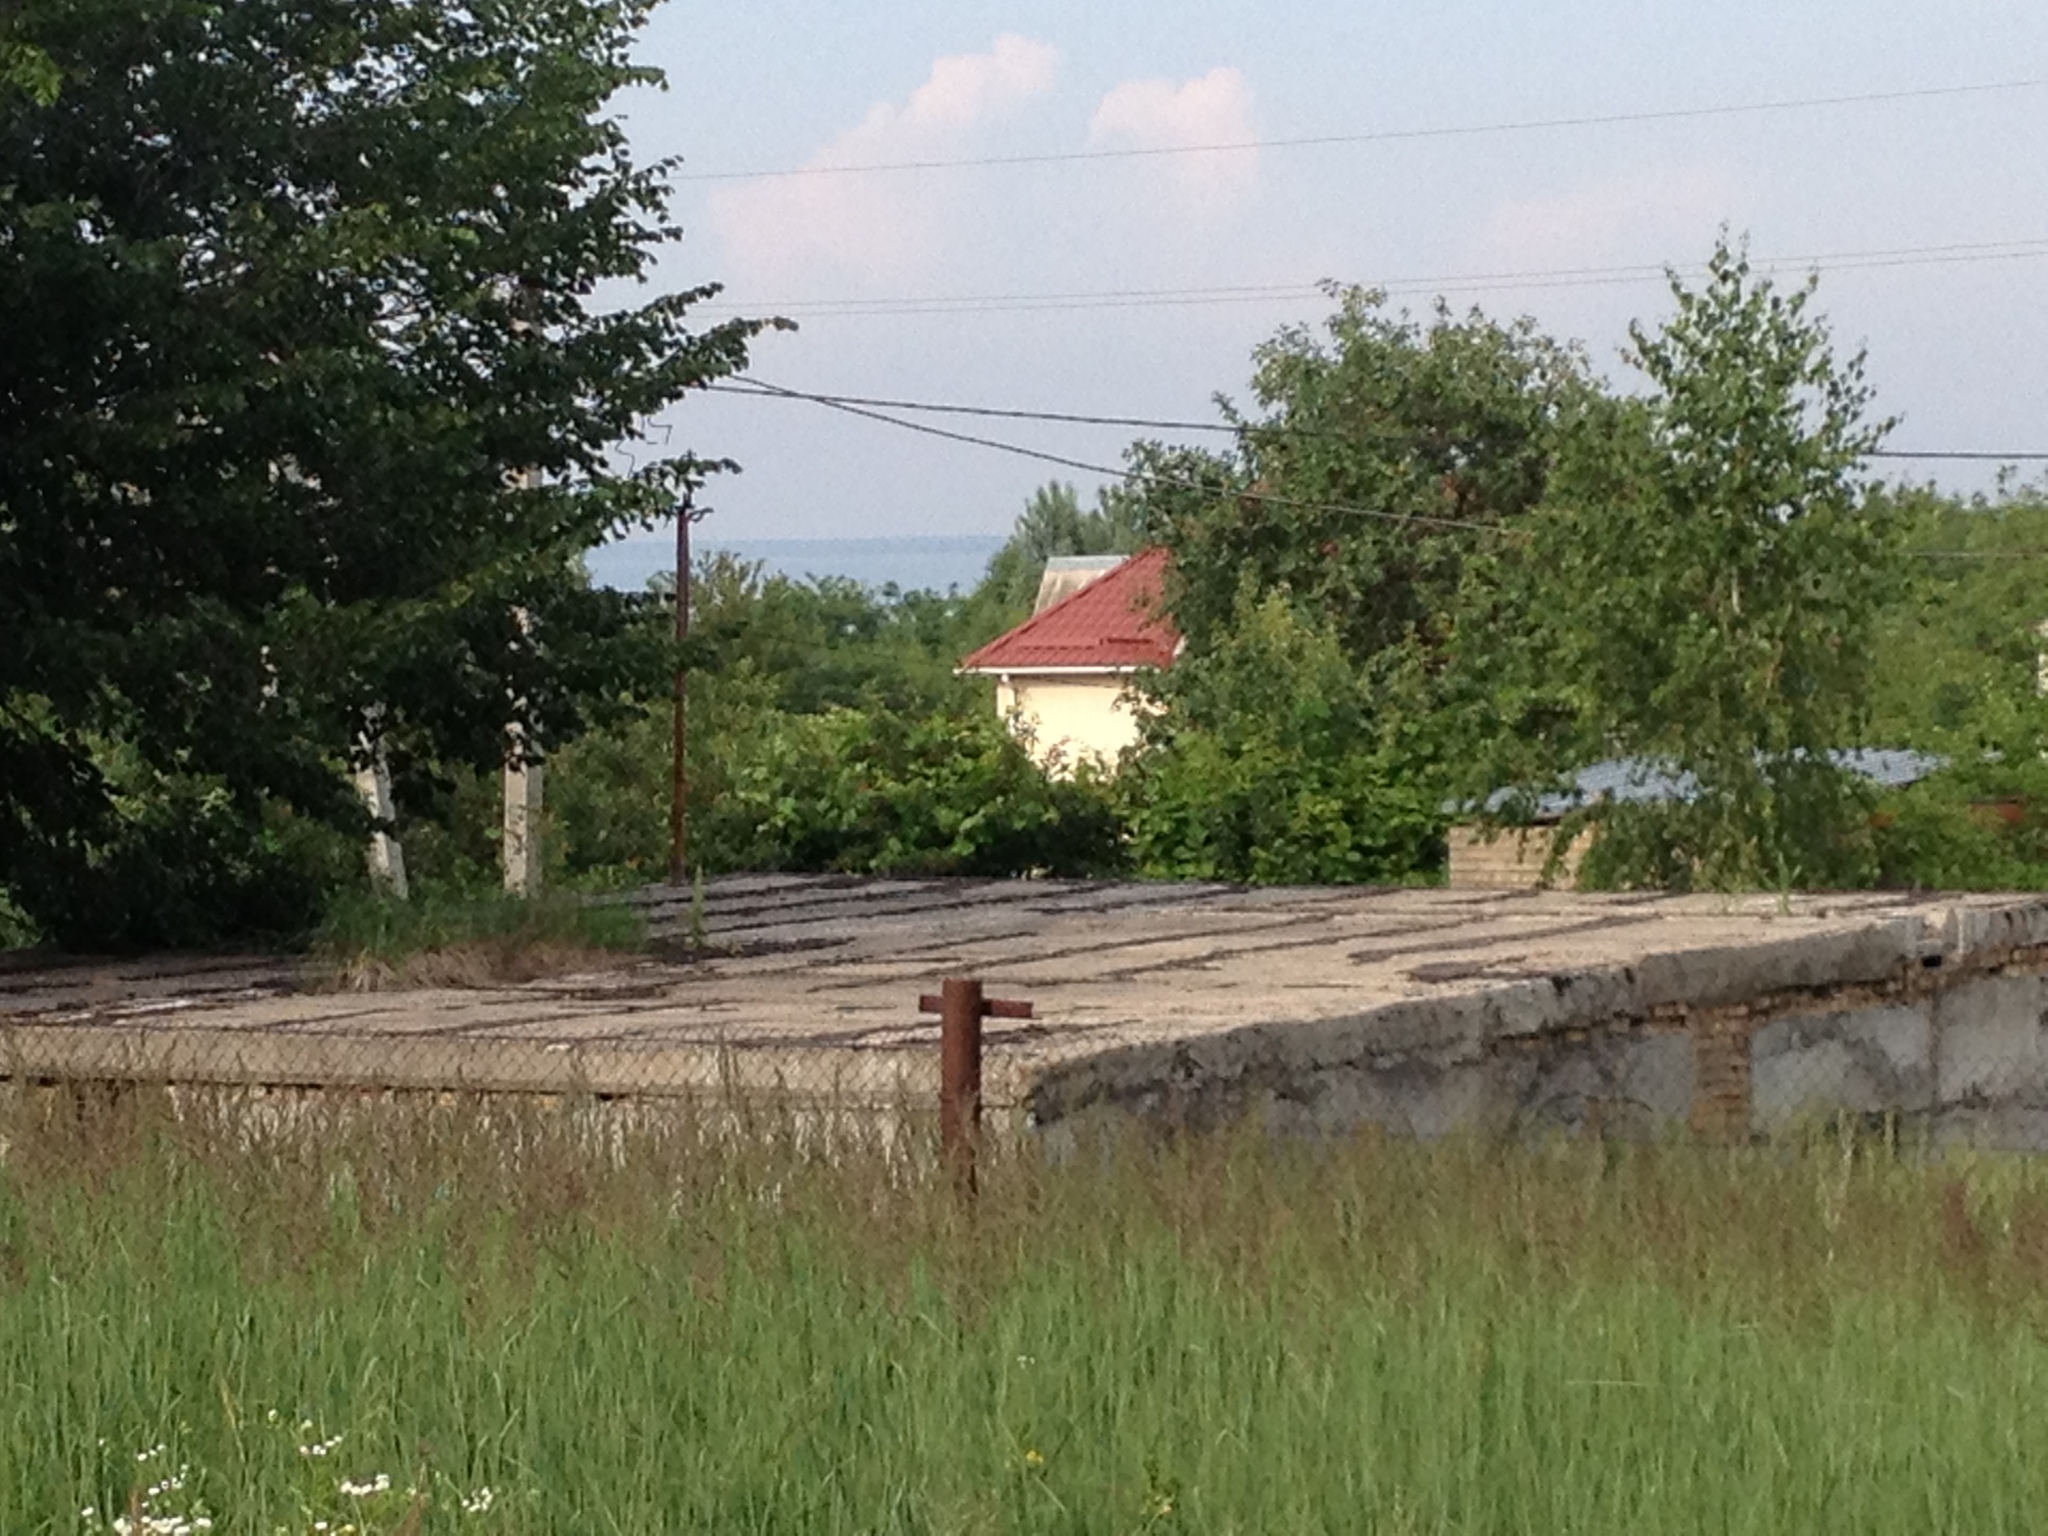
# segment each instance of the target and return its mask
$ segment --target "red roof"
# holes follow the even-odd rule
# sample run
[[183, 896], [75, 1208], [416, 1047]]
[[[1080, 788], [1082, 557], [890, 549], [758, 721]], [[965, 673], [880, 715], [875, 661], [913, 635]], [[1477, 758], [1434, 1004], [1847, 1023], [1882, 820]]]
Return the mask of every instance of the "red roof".
[[1118, 567], [970, 654], [960, 663], [963, 671], [995, 673], [1080, 668], [1167, 667], [1173, 660], [1181, 636], [1163, 612], [1163, 579], [1169, 556], [1165, 548], [1154, 547], [1134, 555]]

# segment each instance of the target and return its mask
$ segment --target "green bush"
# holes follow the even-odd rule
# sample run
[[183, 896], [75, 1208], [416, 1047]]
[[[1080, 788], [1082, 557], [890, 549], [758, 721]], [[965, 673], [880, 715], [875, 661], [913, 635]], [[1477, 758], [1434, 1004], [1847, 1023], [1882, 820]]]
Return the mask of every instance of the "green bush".
[[2048, 890], [2048, 765], [2037, 758], [1992, 758], [1961, 762], [1905, 790], [1888, 795], [1880, 803], [1874, 831], [1880, 885], [1893, 888], [1965, 890]]
[[1098, 875], [1116, 869], [1120, 859], [1117, 817], [1104, 783], [1085, 767], [1071, 777], [1047, 776], [993, 712], [908, 714], [874, 707], [764, 717], [751, 741], [737, 744], [725, 791], [705, 821], [708, 846], [742, 868], [1000, 876], [1039, 871], [1059, 875]]
[[1207, 655], [1187, 656], [1154, 684], [1165, 711], [1151, 720], [1146, 748], [1128, 757], [1115, 787], [1128, 822], [1134, 863], [1147, 876], [1298, 884], [1397, 883], [1432, 878], [1443, 859], [1441, 793], [1428, 763], [1390, 733], [1386, 715], [1329, 627], [1307, 618], [1278, 593], [1256, 602], [1243, 595], [1232, 630]]
[[207, 947], [231, 935], [239, 942], [274, 942], [301, 934], [317, 919], [327, 892], [361, 878], [361, 855], [347, 838], [263, 795], [236, 795], [215, 779], [191, 775], [161, 775], [131, 762], [120, 765], [107, 814], [83, 822], [64, 838], [27, 840], [18, 848], [0, 898], [0, 939], [13, 944], [39, 939], [63, 948], [121, 951], [168, 947]]
[[[873, 592], [840, 579], [795, 583], [722, 555], [699, 566], [692, 599], [697, 668], [691, 676], [688, 745], [688, 863], [693, 871], [779, 870], [1004, 875], [1038, 871], [1090, 875], [1119, 867], [1120, 840], [1115, 808], [1098, 775], [1047, 778], [994, 714], [986, 682], [954, 675], [957, 658], [986, 637], [987, 605], [925, 593]], [[672, 714], [662, 698], [622, 724], [586, 735], [550, 761], [548, 789], [553, 876], [583, 887], [624, 884], [665, 875], [669, 856]]]

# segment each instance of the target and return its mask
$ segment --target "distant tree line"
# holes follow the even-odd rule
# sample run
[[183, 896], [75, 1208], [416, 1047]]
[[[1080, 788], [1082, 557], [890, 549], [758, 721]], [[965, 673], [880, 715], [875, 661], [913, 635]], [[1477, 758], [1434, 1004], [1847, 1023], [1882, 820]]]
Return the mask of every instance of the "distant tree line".
[[[579, 558], [608, 535], [655, 521], [724, 464], [685, 449], [616, 451], [648, 416], [744, 363], [755, 323], [690, 324], [699, 289], [617, 309], [590, 302], [597, 285], [644, 276], [669, 238], [665, 168], [635, 165], [608, 100], [651, 76], [629, 59], [644, 3], [20, 0], [0, 26], [0, 612], [0, 938], [87, 947], [302, 933], [337, 891], [361, 886], [370, 816], [351, 779], [375, 755], [391, 768], [398, 834], [420, 879], [454, 889], [493, 878], [499, 770], [510, 751], [548, 755], [551, 878], [590, 887], [649, 879], [666, 867], [670, 669], [693, 668], [691, 849], [700, 867], [1407, 882], [1439, 877], [1446, 824], [1467, 805], [1508, 826], [1590, 761], [1632, 755], [1690, 774], [1699, 792], [1681, 804], [1584, 807], [1556, 835], [1598, 826], [1583, 878], [1608, 884], [1724, 888], [2048, 882], [2048, 711], [2036, 681], [2048, 497], [2018, 482], [1969, 501], [1872, 477], [1869, 455], [1885, 438], [1860, 356], [1837, 353], [1808, 285], [1778, 287], [1724, 241], [1697, 288], [1673, 280], [1669, 317], [1630, 330], [1626, 389], [1528, 321], [1395, 311], [1374, 291], [1333, 287], [1327, 317], [1264, 342], [1225, 448], [1133, 443], [1124, 480], [1085, 506], [1070, 485], [1041, 488], [975, 592], [936, 595], [786, 580], [720, 556], [695, 573], [693, 639], [677, 651], [671, 593], [594, 589]], [[1115, 772], [1040, 773], [957, 658], [1026, 615], [1047, 557], [1169, 547], [1168, 606], [1188, 645], [1173, 668], [1135, 683], [1160, 706]], [[1833, 765], [1831, 749], [1872, 744], [1939, 751], [1953, 766], [1916, 789], [1884, 795]]]

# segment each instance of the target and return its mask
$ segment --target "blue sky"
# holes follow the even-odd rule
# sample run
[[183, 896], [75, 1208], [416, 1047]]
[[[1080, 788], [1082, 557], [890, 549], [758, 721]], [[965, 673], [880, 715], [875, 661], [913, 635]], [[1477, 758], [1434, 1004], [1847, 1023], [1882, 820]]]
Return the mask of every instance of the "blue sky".
[[[1759, 258], [2033, 241], [2039, 255], [1823, 270], [1822, 301], [1845, 348], [1867, 345], [1882, 408], [1903, 417], [1898, 447], [2048, 448], [2048, 87], [1781, 113], [1249, 152], [851, 176], [684, 180], [674, 209], [688, 236], [663, 263], [662, 283], [724, 282], [727, 301], [752, 314], [808, 305], [799, 332], [761, 340], [754, 372], [789, 388], [1119, 414], [1205, 416], [1217, 391], [1243, 398], [1252, 347], [1282, 324], [1314, 321], [1327, 307], [1302, 285], [1699, 262], [1722, 224], [1749, 235]], [[2010, 1], [1674, 5], [1562, 0], [1538, 8], [1480, 0], [1394, 7], [1293, 3], [696, 5], [672, 2], [657, 13], [641, 51], [672, 83], [622, 102], [640, 156], [683, 155], [683, 176], [817, 165], [1142, 148], [1755, 103], [2048, 77], [2048, 5]], [[1001, 533], [1048, 468], [833, 416], [816, 407], [721, 397], [694, 400], [673, 414], [682, 441], [746, 466], [711, 492], [717, 540]], [[1454, 303], [1533, 317], [1617, 376], [1627, 320], [1663, 312], [1660, 283], [1445, 288]], [[1296, 290], [1247, 302], [878, 316], [830, 311], [848, 301], [1257, 286]], [[1062, 454], [1114, 463], [1128, 431], [1009, 424], [984, 431]]]

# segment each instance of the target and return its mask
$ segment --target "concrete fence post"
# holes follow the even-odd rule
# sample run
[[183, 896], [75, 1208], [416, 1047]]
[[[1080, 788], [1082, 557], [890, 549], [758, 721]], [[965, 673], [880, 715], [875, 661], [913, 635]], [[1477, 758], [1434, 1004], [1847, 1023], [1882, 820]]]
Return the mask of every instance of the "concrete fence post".
[[544, 767], [538, 756], [528, 756], [523, 729], [515, 723], [507, 729], [508, 749], [504, 768], [502, 842], [501, 857], [505, 891], [525, 898], [539, 892], [542, 872], [541, 817], [544, 800]]
[[397, 814], [386, 745], [382, 732], [383, 711], [380, 705], [365, 712], [365, 723], [357, 741], [362, 764], [354, 774], [357, 791], [376, 824], [370, 835], [366, 859], [374, 888], [403, 902], [410, 894], [402, 846], [389, 829]]

